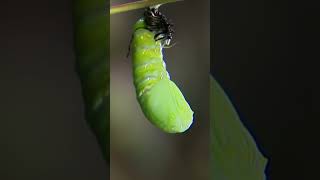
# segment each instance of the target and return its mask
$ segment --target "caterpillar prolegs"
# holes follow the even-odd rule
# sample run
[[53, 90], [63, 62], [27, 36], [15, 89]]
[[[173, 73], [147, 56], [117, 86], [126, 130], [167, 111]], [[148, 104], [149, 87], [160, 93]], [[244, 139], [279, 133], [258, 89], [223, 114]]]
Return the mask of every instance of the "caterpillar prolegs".
[[160, 12], [155, 9], [151, 9], [147, 9], [143, 18], [137, 21], [134, 27], [134, 33], [131, 42], [133, 66], [134, 86], [135, 84], [137, 98], [144, 114], [150, 122], [167, 133], [180, 133], [186, 131], [191, 125], [193, 121], [193, 112], [179, 89], [174, 82], [170, 80], [169, 74], [166, 70], [166, 66], [164, 61], [162, 52], [163, 46], [169, 45], [173, 33], [171, 26]]

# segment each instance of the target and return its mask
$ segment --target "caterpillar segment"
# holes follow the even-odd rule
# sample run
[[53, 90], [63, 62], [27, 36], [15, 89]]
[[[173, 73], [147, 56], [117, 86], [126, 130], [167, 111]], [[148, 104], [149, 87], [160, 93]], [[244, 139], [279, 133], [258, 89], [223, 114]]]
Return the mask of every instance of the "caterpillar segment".
[[136, 96], [144, 114], [151, 123], [162, 130], [168, 133], [180, 133], [186, 131], [191, 125], [193, 121], [193, 112], [176, 84], [172, 81], [170, 79], [169, 73], [167, 72], [165, 63], [163, 60], [162, 50], [164, 41], [155, 40], [155, 33], [149, 30], [148, 30], [143, 18], [135, 24], [133, 38], [131, 42], [134, 84], [136, 89]]

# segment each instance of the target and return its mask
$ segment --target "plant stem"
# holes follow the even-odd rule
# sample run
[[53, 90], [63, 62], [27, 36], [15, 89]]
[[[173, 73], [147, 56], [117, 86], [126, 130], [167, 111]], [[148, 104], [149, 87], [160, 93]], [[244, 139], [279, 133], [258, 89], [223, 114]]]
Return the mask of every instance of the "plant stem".
[[123, 4], [119, 5], [112, 6], [110, 10], [110, 15], [116, 14], [129, 11], [143, 8], [160, 4], [172, 3], [174, 2], [183, 1], [181, 0], [143, 0], [139, 1], [128, 3]]

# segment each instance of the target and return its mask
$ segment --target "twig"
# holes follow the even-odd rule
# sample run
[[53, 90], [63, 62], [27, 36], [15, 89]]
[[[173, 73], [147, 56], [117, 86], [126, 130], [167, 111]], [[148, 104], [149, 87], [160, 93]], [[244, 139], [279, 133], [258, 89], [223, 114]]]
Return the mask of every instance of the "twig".
[[123, 4], [119, 5], [112, 6], [110, 10], [110, 15], [111, 15], [115, 14], [129, 11], [143, 8], [160, 4], [163, 4], [176, 2], [183, 1], [181, 0], [142, 0], [140, 1], [139, 1], [128, 3]]

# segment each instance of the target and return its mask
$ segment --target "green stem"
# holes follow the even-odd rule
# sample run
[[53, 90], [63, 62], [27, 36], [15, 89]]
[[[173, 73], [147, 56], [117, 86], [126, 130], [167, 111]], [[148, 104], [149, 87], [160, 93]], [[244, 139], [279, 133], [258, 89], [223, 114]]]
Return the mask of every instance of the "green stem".
[[174, 2], [183, 1], [181, 0], [143, 0], [139, 1], [128, 3], [123, 4], [119, 5], [112, 6], [110, 10], [110, 15], [121, 13], [129, 11], [143, 8], [160, 4], [172, 3]]

